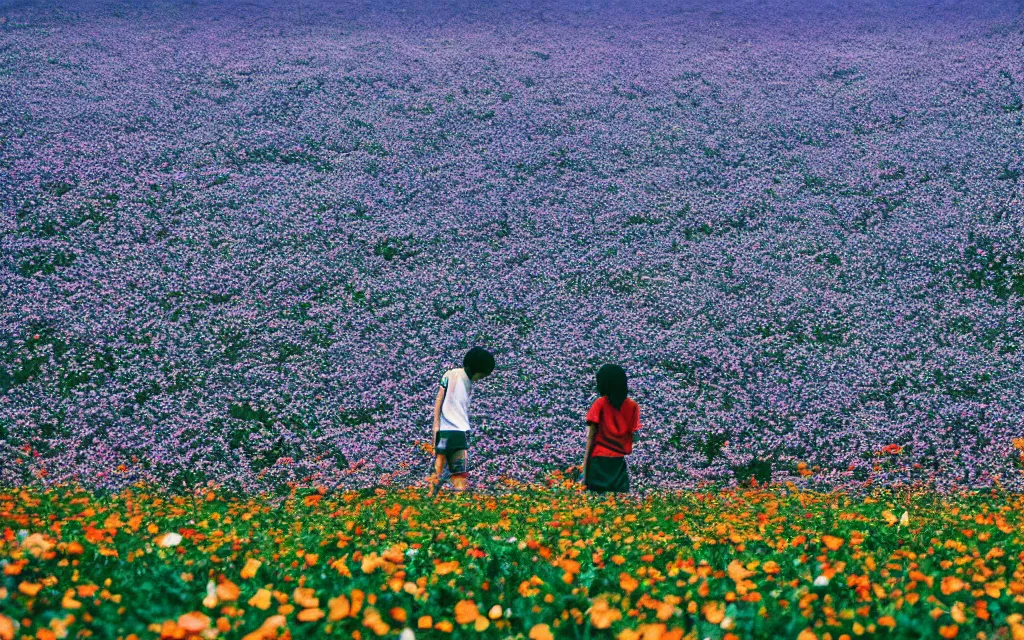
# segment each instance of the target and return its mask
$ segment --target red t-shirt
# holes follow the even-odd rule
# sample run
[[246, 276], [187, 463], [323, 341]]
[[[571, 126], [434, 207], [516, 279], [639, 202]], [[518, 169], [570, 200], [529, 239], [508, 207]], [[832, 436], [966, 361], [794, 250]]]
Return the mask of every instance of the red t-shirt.
[[640, 428], [639, 415], [639, 406], [631, 399], [627, 398], [619, 409], [615, 409], [605, 396], [601, 396], [592, 405], [586, 415], [586, 421], [597, 423], [594, 448], [591, 456], [596, 457], [619, 457], [632, 452], [632, 434]]

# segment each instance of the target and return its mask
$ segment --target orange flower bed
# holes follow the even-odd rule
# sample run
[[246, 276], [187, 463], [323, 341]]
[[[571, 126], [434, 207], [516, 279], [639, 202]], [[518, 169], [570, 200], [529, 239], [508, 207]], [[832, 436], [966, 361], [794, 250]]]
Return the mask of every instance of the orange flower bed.
[[312, 637], [367, 638], [615, 638], [619, 640], [775, 638], [845, 640], [876, 634], [893, 638], [1024, 638], [1024, 498], [1016, 494], [965, 494], [956, 496], [875, 494], [867, 496], [810, 493], [786, 487], [663, 494], [646, 498], [596, 498], [556, 485], [513, 487], [502, 495], [443, 495], [434, 503], [415, 489], [334, 493], [296, 492], [284, 499], [219, 495], [169, 496], [141, 486], [114, 496], [97, 496], [75, 488], [29, 489], [0, 492], [0, 640], [76, 638], [275, 639]]

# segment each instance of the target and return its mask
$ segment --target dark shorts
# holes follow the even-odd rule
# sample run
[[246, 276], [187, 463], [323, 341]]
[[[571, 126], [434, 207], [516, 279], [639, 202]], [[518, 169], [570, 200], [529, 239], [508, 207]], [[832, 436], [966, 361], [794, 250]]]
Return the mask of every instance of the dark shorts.
[[[442, 430], [437, 433], [435, 444], [435, 454], [445, 456], [447, 465], [452, 476], [466, 475], [468, 470], [467, 464], [468, 438], [465, 432], [454, 430]], [[455, 454], [460, 451], [467, 452], [457, 458]]]
[[613, 457], [595, 456], [590, 458], [587, 475], [587, 489], [597, 492], [621, 492], [628, 493], [630, 489], [627, 466], [623, 457]]

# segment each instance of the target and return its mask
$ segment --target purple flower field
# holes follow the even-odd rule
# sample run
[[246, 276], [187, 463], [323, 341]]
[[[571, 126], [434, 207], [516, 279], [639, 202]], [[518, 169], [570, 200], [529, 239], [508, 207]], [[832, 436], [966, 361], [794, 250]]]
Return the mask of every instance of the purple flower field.
[[579, 463], [586, 440], [584, 420], [599, 365], [616, 361], [627, 370], [645, 429], [629, 460], [635, 487], [677, 488], [739, 479], [760, 461], [771, 463], [772, 479], [824, 487], [896, 480], [872, 469], [881, 446], [902, 445], [902, 461], [942, 486], [1024, 488], [1015, 438], [1024, 437], [1024, 20], [1019, 2], [786, 2], [468, 2], [28, 2], [0, 4], [0, 485], [66, 481], [113, 488], [141, 479], [175, 486], [209, 480], [255, 492], [288, 480], [332, 486], [411, 482], [426, 477], [433, 401], [440, 377], [475, 343], [493, 350], [499, 367], [473, 391], [472, 486]]

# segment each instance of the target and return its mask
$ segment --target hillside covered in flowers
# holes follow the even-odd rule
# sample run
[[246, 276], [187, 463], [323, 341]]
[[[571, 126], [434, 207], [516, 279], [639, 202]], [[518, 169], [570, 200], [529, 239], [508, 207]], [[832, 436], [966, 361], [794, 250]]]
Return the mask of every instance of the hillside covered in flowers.
[[594, 394], [594, 373], [604, 361], [624, 366], [645, 427], [630, 462], [636, 487], [670, 489], [768, 476], [823, 488], [910, 478], [957, 486], [1024, 488], [1020, 451], [1024, 410], [1024, 181], [1024, 27], [1018, 2], [739, 2], [372, 2], [53, 2], [28, 0], [0, 11], [0, 485], [77, 480], [91, 486], [122, 487], [138, 479], [175, 486], [210, 480], [250, 491], [289, 481], [356, 487], [409, 481], [428, 474], [431, 407], [440, 376], [476, 343], [496, 353], [497, 370], [474, 390], [474, 482], [490, 484], [580, 462], [586, 441], [582, 416]]

